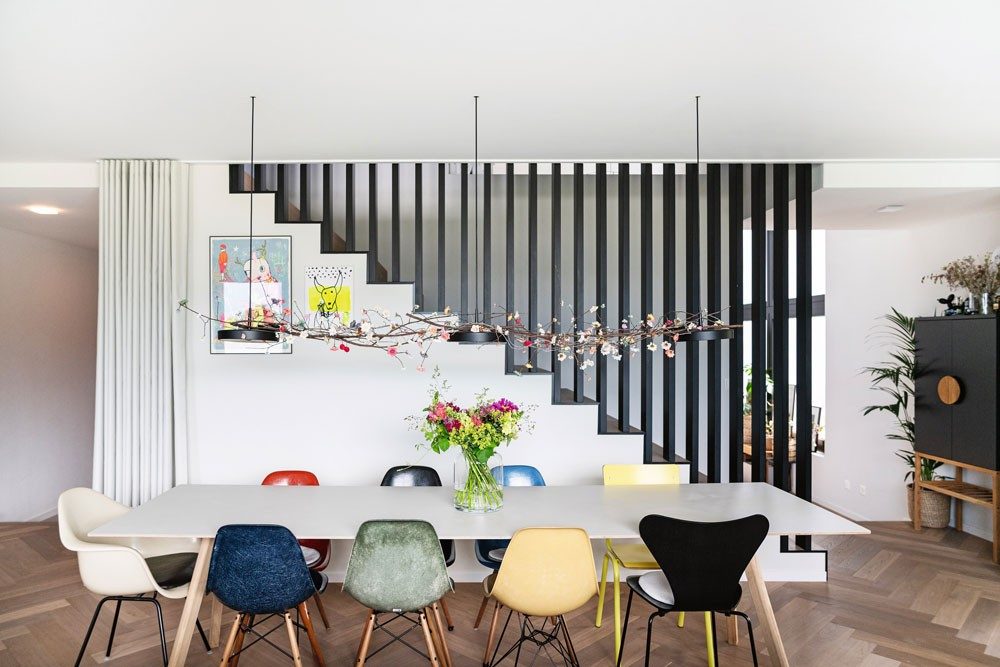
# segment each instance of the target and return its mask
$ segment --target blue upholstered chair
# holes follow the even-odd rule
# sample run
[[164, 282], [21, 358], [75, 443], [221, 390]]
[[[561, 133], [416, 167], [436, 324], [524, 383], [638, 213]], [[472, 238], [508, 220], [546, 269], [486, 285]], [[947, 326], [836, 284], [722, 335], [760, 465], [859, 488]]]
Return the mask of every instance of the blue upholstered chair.
[[[370, 610], [364, 627], [355, 665], [359, 667], [365, 664], [366, 659], [397, 640], [429, 659], [432, 665], [450, 665], [451, 661], [442, 627], [438, 602], [452, 587], [436, 532], [431, 524], [417, 520], [376, 520], [363, 523], [357, 533], [345, 576], [343, 588], [346, 593]], [[423, 653], [402, 638], [416, 626], [421, 626], [428, 653]], [[377, 629], [385, 630], [393, 639], [369, 654], [372, 632]], [[409, 629], [399, 630], [385, 628], [396, 621], [411, 623]]]
[[[495, 479], [503, 486], [546, 486], [545, 481], [540, 471], [535, 467], [528, 465], [510, 465], [493, 468], [491, 471]], [[500, 567], [505, 549], [509, 545], [509, 540], [492, 540], [475, 540], [474, 549], [477, 560], [485, 566], [495, 571]], [[489, 595], [484, 595], [473, 629], [478, 629], [487, 606]]]
[[253, 634], [288, 655], [284, 650], [266, 639], [266, 635], [254, 630], [256, 616], [283, 615], [292, 650], [291, 658], [299, 665], [301, 659], [296, 636], [296, 623], [292, 621], [289, 610], [296, 609], [309, 638], [315, 663], [322, 666], [323, 660], [305, 602], [317, 591], [297, 540], [286, 527], [274, 525], [228, 525], [219, 529], [215, 541], [206, 588], [226, 606], [238, 612], [225, 646], [222, 665], [226, 665], [243, 650], [243, 643], [247, 633]]

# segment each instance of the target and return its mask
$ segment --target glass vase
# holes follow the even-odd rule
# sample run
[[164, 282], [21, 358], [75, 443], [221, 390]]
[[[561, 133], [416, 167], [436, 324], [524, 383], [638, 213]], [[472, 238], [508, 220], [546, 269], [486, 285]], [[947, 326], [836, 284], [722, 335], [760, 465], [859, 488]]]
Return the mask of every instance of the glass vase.
[[454, 507], [461, 511], [473, 513], [487, 513], [499, 510], [503, 504], [503, 488], [499, 481], [503, 479], [501, 456], [496, 453], [485, 463], [478, 460], [461, 450], [454, 463]]

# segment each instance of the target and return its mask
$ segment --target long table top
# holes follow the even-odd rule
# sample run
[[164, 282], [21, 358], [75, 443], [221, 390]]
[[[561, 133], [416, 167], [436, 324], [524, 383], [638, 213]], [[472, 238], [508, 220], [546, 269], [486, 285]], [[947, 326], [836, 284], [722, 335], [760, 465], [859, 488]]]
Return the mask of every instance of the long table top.
[[214, 537], [219, 527], [229, 524], [280, 524], [288, 527], [299, 539], [353, 539], [363, 521], [374, 519], [422, 519], [431, 523], [441, 538], [464, 539], [510, 538], [516, 530], [526, 527], [581, 527], [593, 538], [637, 538], [640, 518], [653, 513], [697, 521], [721, 521], [758, 513], [768, 517], [771, 535], [868, 534], [867, 528], [765, 483], [700, 484], [662, 486], [578, 486], [506, 487], [503, 509], [489, 514], [473, 514], [457, 511], [452, 504], [453, 490], [448, 487], [402, 487], [346, 486], [291, 487], [250, 485], [183, 485], [174, 488], [90, 532], [92, 537]]

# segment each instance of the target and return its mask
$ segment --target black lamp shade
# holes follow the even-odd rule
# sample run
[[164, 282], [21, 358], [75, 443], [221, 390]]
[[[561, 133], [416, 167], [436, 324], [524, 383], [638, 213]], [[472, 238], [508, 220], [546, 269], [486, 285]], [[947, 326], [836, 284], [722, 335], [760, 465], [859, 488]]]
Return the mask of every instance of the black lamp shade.
[[217, 339], [222, 342], [257, 343], [278, 343], [278, 337], [277, 332], [272, 330], [251, 327], [249, 328], [239, 328], [223, 329], [218, 332]]

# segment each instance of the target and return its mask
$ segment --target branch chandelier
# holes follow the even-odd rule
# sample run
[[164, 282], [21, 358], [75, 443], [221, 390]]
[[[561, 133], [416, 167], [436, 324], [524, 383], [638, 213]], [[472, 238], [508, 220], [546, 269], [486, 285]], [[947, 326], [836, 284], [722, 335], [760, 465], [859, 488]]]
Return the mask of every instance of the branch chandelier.
[[[572, 304], [561, 303], [569, 315], [567, 331], [554, 331], [560, 320], [555, 316], [549, 323], [525, 324], [519, 312], [480, 313], [477, 278], [475, 313], [456, 313], [449, 308], [433, 313], [394, 313], [378, 308], [362, 309], [360, 318], [345, 324], [336, 316], [317, 327], [293, 302], [292, 314], [274, 322], [244, 321], [224, 321], [204, 314], [191, 307], [187, 299], [179, 302], [178, 309], [193, 313], [200, 318], [207, 334], [210, 322], [220, 322], [219, 340], [271, 347], [299, 339], [319, 342], [333, 351], [349, 352], [354, 347], [381, 350], [405, 367], [404, 358], [408, 357], [417, 361], [417, 370], [422, 371], [434, 343], [452, 340], [474, 343], [502, 343], [516, 350], [536, 349], [556, 352], [558, 361], [570, 360], [583, 371], [593, 366], [598, 355], [619, 359], [646, 350], [674, 357], [676, 342], [729, 339], [738, 325], [725, 324], [716, 314], [676, 312], [658, 316], [651, 313], [640, 319], [628, 316], [611, 326], [605, 320], [605, 303], [577, 310]], [[698, 101], [696, 97], [696, 144], [700, 143]], [[251, 98], [251, 161], [253, 157], [253, 98]], [[477, 182], [476, 234], [478, 239], [478, 186]], [[695, 159], [700, 165], [700, 144]], [[478, 149], [475, 174], [478, 180]]]

